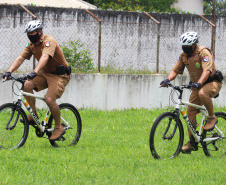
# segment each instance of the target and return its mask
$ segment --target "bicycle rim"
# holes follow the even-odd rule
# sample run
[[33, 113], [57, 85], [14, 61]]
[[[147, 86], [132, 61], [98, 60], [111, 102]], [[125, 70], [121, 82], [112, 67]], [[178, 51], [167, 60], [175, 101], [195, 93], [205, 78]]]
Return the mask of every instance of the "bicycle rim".
[[[183, 143], [184, 135], [183, 127], [181, 122], [179, 119], [175, 133], [172, 138], [173, 131], [174, 133], [176, 123], [175, 118], [176, 120], [176, 116], [175, 114], [170, 112], [168, 112], [161, 114], [155, 121], [151, 130], [149, 142], [151, 151], [152, 154], [155, 159], [168, 159], [173, 158], [179, 155]], [[166, 132], [168, 125], [169, 127], [167, 132]], [[170, 127], [169, 125], [171, 122]]]
[[[66, 131], [66, 132], [61, 139], [54, 141], [50, 141], [51, 145], [55, 147], [58, 147], [73, 146], [77, 144], [81, 135], [82, 125], [81, 118], [79, 113], [75, 107], [73, 105], [64, 103], [66, 104], [63, 104], [59, 105], [61, 114], [61, 117], [64, 119], [60, 121], [62, 125], [65, 125], [64, 120], [70, 124], [70, 128], [64, 131]], [[55, 122], [53, 119], [52, 115], [51, 114], [48, 124], [48, 128], [51, 128], [55, 127]], [[49, 136], [50, 137], [52, 133], [50, 133]]]
[[[27, 138], [29, 129], [29, 125], [27, 123], [27, 117], [25, 113], [21, 108], [20, 111], [16, 110], [17, 106], [14, 104], [8, 103], [10, 104], [5, 104], [0, 107], [0, 148], [5, 149], [9, 149], [18, 148], [23, 146]], [[20, 120], [21, 118], [25, 120], [25, 123], [21, 123]], [[13, 129], [13, 126], [16, 121], [16, 125]]]
[[[218, 123], [216, 125], [223, 133], [224, 134], [224, 138], [219, 139], [215, 141], [211, 141], [205, 142], [203, 144], [203, 150], [206, 156], [213, 157], [220, 157], [225, 156], [226, 150], [226, 114], [222, 112], [216, 112], [215, 114], [218, 119]], [[216, 128], [214, 128], [213, 131], [205, 131], [203, 132], [204, 138], [219, 137], [220, 137], [220, 133], [218, 132]]]

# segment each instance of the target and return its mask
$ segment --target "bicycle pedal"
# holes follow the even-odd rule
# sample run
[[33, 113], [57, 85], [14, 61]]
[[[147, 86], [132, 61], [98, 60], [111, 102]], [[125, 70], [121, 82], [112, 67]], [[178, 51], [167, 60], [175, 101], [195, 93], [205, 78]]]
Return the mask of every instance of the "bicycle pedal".
[[191, 151], [191, 149], [187, 150], [182, 150], [180, 151], [184, 154], [191, 154], [192, 149]]
[[198, 146], [197, 148], [195, 147], [191, 149], [193, 150], [191, 151], [198, 151]]
[[65, 141], [66, 140], [64, 136], [63, 138], [63, 134], [58, 140], [59, 141]]
[[191, 148], [192, 151], [198, 151], [198, 143], [196, 143], [192, 145]]

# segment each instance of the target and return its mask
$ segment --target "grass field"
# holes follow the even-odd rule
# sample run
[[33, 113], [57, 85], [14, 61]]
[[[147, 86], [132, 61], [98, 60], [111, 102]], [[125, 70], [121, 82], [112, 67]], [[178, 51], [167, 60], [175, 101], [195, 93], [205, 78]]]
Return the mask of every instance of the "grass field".
[[[149, 147], [149, 136], [151, 127], [157, 116], [167, 110], [159, 109], [152, 110], [144, 109], [138, 110], [134, 109], [121, 111], [104, 111], [81, 109], [79, 111], [81, 115], [83, 126], [81, 137], [77, 145], [73, 147], [57, 148], [52, 147], [47, 139], [36, 137], [34, 130], [31, 126], [30, 129], [28, 139], [22, 148], [10, 150], [0, 150], [0, 166], [1, 170], [0, 177], [0, 184], [35, 184], [39, 185], [54, 184], [148, 184], [188, 184], [223, 185], [226, 181], [225, 170], [226, 172], [226, 157], [216, 158], [207, 158], [202, 150], [194, 152], [190, 155], [180, 154], [177, 158], [169, 160], [155, 160], [152, 156]], [[185, 131], [185, 142], [187, 142], [187, 131]], [[220, 110], [226, 112], [226, 108]]]

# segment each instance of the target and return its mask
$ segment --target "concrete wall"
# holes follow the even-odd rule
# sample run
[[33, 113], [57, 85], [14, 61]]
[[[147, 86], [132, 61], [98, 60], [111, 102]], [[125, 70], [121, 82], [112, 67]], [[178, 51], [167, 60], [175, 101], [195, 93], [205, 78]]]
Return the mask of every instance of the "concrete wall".
[[[155, 73], [157, 60], [157, 35], [158, 31], [157, 26], [148, 16], [143, 13], [135, 12], [110, 11], [92, 10], [93, 14], [102, 20], [101, 29], [101, 66], [112, 66], [117, 68], [126, 69], [130, 68], [135, 69], [147, 69]], [[52, 35], [61, 44], [71, 40], [80, 40], [91, 50], [94, 64], [97, 66], [98, 60], [98, 50], [99, 24], [94, 18], [82, 9], [51, 8], [47, 7], [28, 7], [28, 9], [42, 20], [44, 25], [44, 33]], [[212, 27], [198, 15], [185, 14], [151, 13], [151, 15], [161, 23], [160, 30], [159, 68], [160, 72], [164, 71], [169, 72], [175, 63], [181, 51], [181, 47], [179, 43], [179, 38], [184, 32], [191, 31], [197, 31], [199, 35], [200, 44], [211, 48], [211, 39]], [[24, 31], [24, 25], [33, 18], [18, 6], [10, 6], [2, 5], [0, 8], [0, 36], [1, 40], [0, 49], [0, 55], [1, 59], [0, 66], [0, 72], [6, 71], [11, 63], [21, 52], [26, 45], [28, 40]], [[224, 34], [225, 30], [226, 21], [225, 17], [217, 17], [216, 53], [216, 66], [226, 74], [225, 59], [226, 39]], [[18, 72], [28, 72], [32, 70], [32, 61], [26, 61]], [[206, 16], [207, 19], [211, 20], [211, 16]]]
[[[146, 108], [150, 109], [155, 108], [163, 108], [169, 105], [169, 97], [171, 88], [160, 88], [160, 82], [167, 77], [163, 75], [113, 75], [91, 74], [72, 74], [72, 78], [66, 89], [65, 93], [63, 95], [57, 102], [59, 103], [68, 102], [72, 104], [78, 108], [84, 107], [85, 108], [93, 108], [103, 110], [111, 110], [118, 109], [118, 110], [134, 108]], [[0, 104], [11, 102], [15, 101], [17, 97], [12, 92], [11, 82], [6, 82], [1, 84], [0, 91]], [[216, 106], [226, 106], [226, 99], [222, 97], [226, 92], [226, 87], [224, 85], [219, 97], [213, 101]], [[186, 84], [190, 81], [188, 76], [178, 76], [174, 82], [176, 85], [182, 84]], [[187, 100], [189, 99], [190, 91], [185, 89], [184, 99]], [[42, 107], [44, 104], [37, 100], [38, 107]], [[45, 91], [38, 94], [44, 95]], [[20, 77], [24, 74], [19, 74]], [[173, 105], [172, 101], [170, 105]], [[0, 79], [2, 79], [1, 75]]]
[[192, 13], [196, 14], [203, 15], [203, 10], [204, 0], [178, 0], [178, 2], [173, 4], [173, 7], [181, 9], [183, 11]]
[[[78, 107], [94, 108], [106, 110], [134, 108], [147, 108], [164, 107], [168, 105], [170, 89], [163, 88], [159, 89], [159, 83], [167, 76], [157, 75], [127, 75], [73, 74], [72, 79], [65, 93], [59, 102], [69, 102]], [[101, 64], [104, 66], [111, 64], [121, 68], [126, 68], [131, 67], [135, 69], [144, 68], [155, 71], [157, 52], [157, 25], [143, 13], [136, 12], [106, 11], [96, 10], [91, 12], [102, 20]], [[83, 10], [79, 9], [71, 9], [40, 7], [28, 7], [28, 9], [42, 20], [45, 28], [44, 32], [55, 37], [60, 44], [70, 40], [81, 39], [83, 42], [88, 44], [94, 56], [94, 61], [97, 65], [98, 41], [98, 33], [99, 23]], [[151, 13], [152, 16], [161, 22], [160, 39], [160, 59], [159, 63], [160, 71], [170, 71], [178, 58], [181, 48], [179, 44], [179, 38], [182, 33], [193, 30], [198, 32], [200, 37], [200, 45], [211, 46], [211, 26], [197, 15], [177, 14], [166, 14]], [[0, 49], [0, 72], [6, 71], [11, 63], [20, 53], [27, 43], [26, 34], [23, 33], [25, 23], [31, 20], [31, 16], [18, 6], [14, 6], [0, 5], [0, 36], [1, 40]], [[226, 42], [225, 32], [226, 17], [217, 17], [216, 54], [216, 67], [226, 74], [225, 56]], [[12, 82], [2, 83], [0, 89], [0, 104], [15, 100], [10, 84]], [[32, 61], [26, 61], [19, 69], [23, 72], [32, 70]], [[222, 98], [222, 94], [226, 93], [223, 88], [220, 98], [215, 100], [216, 105], [221, 106], [226, 106], [226, 100]], [[188, 83], [189, 79], [185, 76], [177, 78], [176, 84]], [[205, 16], [210, 20], [212, 16]]]

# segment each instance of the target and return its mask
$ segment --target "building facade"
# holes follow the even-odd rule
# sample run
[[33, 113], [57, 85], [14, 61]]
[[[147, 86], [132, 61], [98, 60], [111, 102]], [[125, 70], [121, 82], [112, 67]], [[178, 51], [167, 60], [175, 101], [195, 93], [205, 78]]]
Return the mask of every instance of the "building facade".
[[173, 7], [179, 9], [183, 11], [188, 12], [192, 14], [196, 14], [203, 15], [203, 8], [204, 0], [178, 0], [177, 2], [173, 4]]

